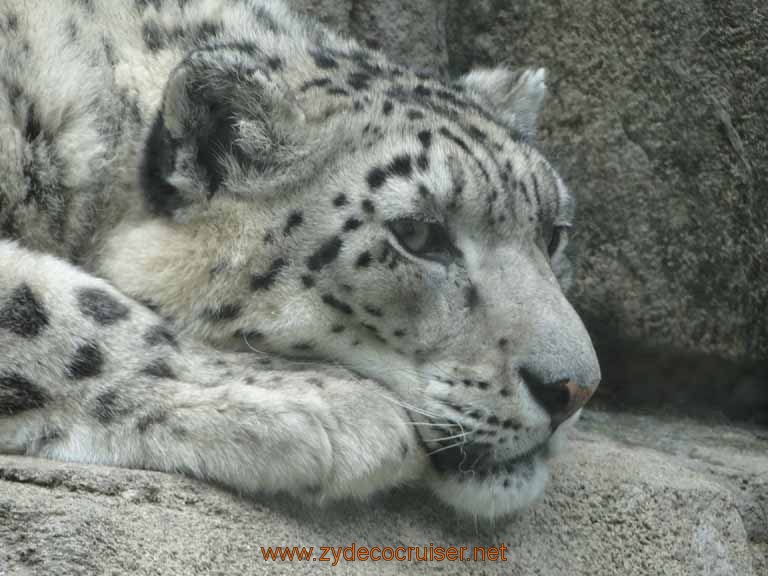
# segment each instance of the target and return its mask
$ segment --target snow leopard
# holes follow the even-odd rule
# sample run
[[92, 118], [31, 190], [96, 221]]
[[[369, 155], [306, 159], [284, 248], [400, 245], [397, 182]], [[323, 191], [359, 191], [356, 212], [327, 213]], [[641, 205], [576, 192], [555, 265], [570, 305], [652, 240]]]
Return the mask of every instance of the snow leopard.
[[252, 496], [283, 493], [320, 502], [368, 496], [403, 484], [425, 485], [460, 513], [493, 519], [526, 508], [543, 492], [554, 448], [599, 384], [600, 370], [588, 332], [564, 293], [571, 279], [568, 245], [576, 206], [568, 187], [537, 145], [535, 124], [546, 94], [546, 71], [541, 68], [484, 67], [450, 79], [404, 65], [296, 13], [278, 0], [5, 0], [0, 8], [0, 453], [180, 473]]

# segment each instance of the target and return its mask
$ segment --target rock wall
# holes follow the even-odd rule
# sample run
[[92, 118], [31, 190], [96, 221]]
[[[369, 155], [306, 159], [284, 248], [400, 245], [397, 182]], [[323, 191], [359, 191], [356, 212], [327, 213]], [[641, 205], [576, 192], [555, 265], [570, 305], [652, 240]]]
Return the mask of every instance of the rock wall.
[[717, 407], [735, 416], [768, 418], [768, 135], [768, 4], [763, 0], [625, 0], [554, 1], [528, 0], [293, 0], [294, 5], [407, 63], [455, 76], [477, 65], [543, 65], [549, 69], [551, 97], [542, 119], [541, 143], [579, 199], [578, 241], [580, 264], [572, 297], [595, 339], [604, 374], [601, 396], [636, 404]]

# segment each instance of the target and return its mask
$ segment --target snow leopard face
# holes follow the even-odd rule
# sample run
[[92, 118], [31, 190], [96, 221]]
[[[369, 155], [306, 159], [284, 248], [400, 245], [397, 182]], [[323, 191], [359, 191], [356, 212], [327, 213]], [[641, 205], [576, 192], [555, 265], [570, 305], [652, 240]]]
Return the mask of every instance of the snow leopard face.
[[600, 371], [589, 336], [561, 290], [570, 273], [565, 252], [575, 204], [561, 178], [532, 143], [536, 117], [545, 92], [543, 69], [515, 74], [504, 69], [476, 71], [451, 84], [391, 64], [375, 53], [312, 48], [295, 51], [290, 59], [247, 43], [213, 44], [192, 52], [172, 73], [145, 148], [142, 181], [150, 221], [114, 236], [103, 273], [131, 295], [154, 303], [197, 336], [221, 345], [339, 364], [385, 385], [384, 393], [408, 410], [430, 463], [436, 491], [458, 509], [491, 517], [526, 505], [543, 489], [548, 455], [557, 432], [589, 398], [599, 383]]

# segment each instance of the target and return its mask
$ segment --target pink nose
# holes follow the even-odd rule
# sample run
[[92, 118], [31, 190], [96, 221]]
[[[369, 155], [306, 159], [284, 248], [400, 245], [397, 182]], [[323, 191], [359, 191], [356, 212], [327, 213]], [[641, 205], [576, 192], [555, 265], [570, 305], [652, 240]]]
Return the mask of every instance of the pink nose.
[[528, 388], [536, 400], [548, 413], [551, 419], [551, 427], [553, 431], [586, 404], [596, 390], [599, 384], [599, 379], [587, 385], [583, 385], [571, 378], [560, 379], [553, 382], [546, 382], [527, 370], [521, 370], [521, 374]]

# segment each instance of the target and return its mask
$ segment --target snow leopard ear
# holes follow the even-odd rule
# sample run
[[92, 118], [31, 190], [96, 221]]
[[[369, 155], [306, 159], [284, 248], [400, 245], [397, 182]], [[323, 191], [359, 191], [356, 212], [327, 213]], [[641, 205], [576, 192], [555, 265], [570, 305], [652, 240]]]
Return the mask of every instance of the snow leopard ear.
[[148, 208], [154, 213], [170, 215], [185, 207], [206, 202], [222, 190], [237, 195], [240, 187], [253, 190], [254, 177], [264, 179], [275, 173], [295, 155], [294, 143], [301, 143], [300, 133], [305, 119], [302, 112], [284, 86], [273, 77], [267, 67], [240, 54], [215, 53], [201, 50], [191, 54], [170, 74], [159, 111], [146, 144], [142, 173], [142, 181]]
[[474, 70], [462, 77], [458, 82], [463, 86], [478, 93], [496, 109], [505, 121], [527, 138], [532, 139], [536, 136], [536, 125], [539, 112], [547, 93], [546, 82], [546, 70], [542, 68], [532, 68], [517, 72], [504, 68]]

